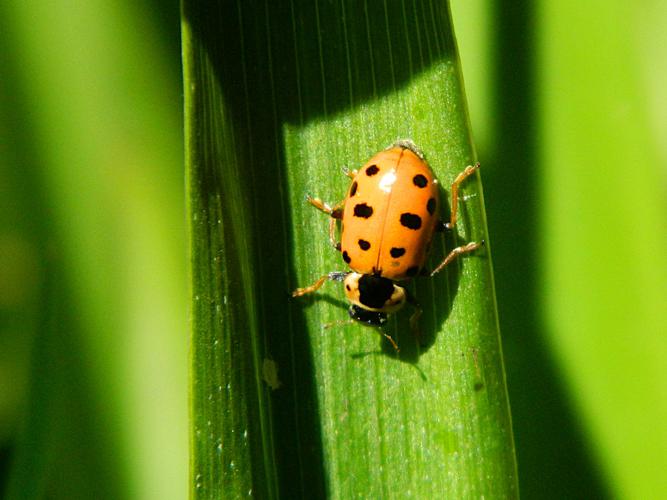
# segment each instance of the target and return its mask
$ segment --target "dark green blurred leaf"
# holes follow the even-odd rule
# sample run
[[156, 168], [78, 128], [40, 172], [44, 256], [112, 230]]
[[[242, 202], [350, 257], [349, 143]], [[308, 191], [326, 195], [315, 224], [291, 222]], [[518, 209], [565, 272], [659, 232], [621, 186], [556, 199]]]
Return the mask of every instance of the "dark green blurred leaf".
[[[79, 498], [104, 497], [181, 498], [185, 490], [186, 446], [185, 423], [185, 290], [180, 122], [178, 80], [171, 79], [164, 52], [144, 3], [97, 0], [81, 3], [3, 2], [0, 6], [0, 42], [3, 54], [2, 81], [11, 91], [3, 94], [2, 117], [13, 136], [12, 176], [24, 190], [21, 205], [25, 208], [16, 230], [26, 231], [27, 239], [38, 248], [39, 305], [28, 401], [20, 439], [15, 442], [10, 494], [20, 497]], [[12, 335], [31, 335], [29, 323], [23, 332], [19, 327]]]

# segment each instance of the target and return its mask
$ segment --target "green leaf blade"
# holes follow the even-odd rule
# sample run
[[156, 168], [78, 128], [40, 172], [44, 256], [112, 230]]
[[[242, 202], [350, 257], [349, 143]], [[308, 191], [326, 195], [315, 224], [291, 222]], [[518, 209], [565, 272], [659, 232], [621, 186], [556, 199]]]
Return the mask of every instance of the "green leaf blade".
[[[235, 5], [236, 16], [220, 26], [194, 3], [184, 11], [196, 39], [211, 62], [219, 107], [195, 110], [204, 114], [189, 132], [191, 138], [227, 136], [224, 155], [204, 139], [190, 160], [192, 199], [201, 198], [205, 189], [213, 199], [226, 200], [213, 207], [191, 205], [190, 216], [207, 212], [207, 222], [193, 228], [194, 296], [211, 287], [210, 304], [194, 305], [193, 370], [192, 414], [197, 422], [218, 419], [220, 427], [210, 436], [193, 440], [193, 481], [203, 480], [215, 487], [226, 480], [206, 471], [229, 473], [226, 462], [207, 451], [230, 426], [240, 425], [229, 418], [236, 408], [248, 410], [249, 439], [257, 445], [247, 453], [237, 449], [251, 475], [238, 482], [237, 494], [256, 488], [264, 469], [277, 487], [267, 494], [285, 497], [413, 496], [417, 497], [516, 496], [516, 474], [496, 316], [489, 247], [454, 264], [434, 280], [422, 280], [415, 289], [425, 311], [421, 327], [428, 337], [427, 348], [420, 352], [408, 329], [406, 313], [399, 313], [388, 329], [403, 347], [398, 357], [371, 328], [334, 324], [347, 318], [340, 289], [331, 283], [315, 297], [288, 300], [289, 291], [345, 264], [327, 243], [327, 219], [303, 202], [307, 192], [334, 203], [342, 197], [348, 184], [339, 167], [355, 168], [398, 138], [411, 138], [423, 149], [443, 187], [474, 160], [462, 87], [447, 8], [423, 3], [369, 6], [360, 12], [351, 3], [298, 5], [282, 10], [276, 6]], [[459, 238], [464, 241], [487, 239], [480, 183], [473, 178], [464, 187]], [[237, 399], [208, 404], [196, 385], [211, 374], [219, 385], [237, 385]], [[231, 367], [207, 372], [205, 351], [216, 345], [236, 346], [237, 353], [226, 360]], [[274, 360], [283, 387], [273, 390], [261, 380], [264, 359]], [[216, 303], [226, 312], [212, 333], [205, 328], [211, 321], [197, 316], [211, 314]], [[227, 231], [234, 234], [228, 245], [199, 236]], [[224, 263], [217, 273], [197, 270], [216, 267], [206, 260], [218, 254]], [[207, 158], [208, 182], [195, 181], [203, 166], [199, 159]], [[224, 128], [216, 132], [209, 124], [224, 115]], [[222, 449], [238, 447], [232, 440], [222, 441]], [[445, 238], [435, 242], [441, 257]], [[242, 249], [243, 265], [232, 257]], [[211, 223], [219, 216], [222, 228]]]

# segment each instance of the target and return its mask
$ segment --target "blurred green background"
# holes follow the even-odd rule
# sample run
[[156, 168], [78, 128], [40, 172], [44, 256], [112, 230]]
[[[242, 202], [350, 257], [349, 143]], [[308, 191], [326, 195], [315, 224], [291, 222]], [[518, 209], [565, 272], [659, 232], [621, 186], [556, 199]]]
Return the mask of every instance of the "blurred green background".
[[[179, 12], [176, 2], [106, 0], [45, 2], [9, 0], [0, 3], [0, 490], [10, 498], [185, 498], [187, 490], [187, 263], [184, 207]], [[522, 494], [524, 498], [666, 498], [667, 488], [667, 153], [667, 2], [655, 0], [633, 5], [619, 0], [579, 2], [453, 0], [452, 5], [478, 155], [482, 165]]]

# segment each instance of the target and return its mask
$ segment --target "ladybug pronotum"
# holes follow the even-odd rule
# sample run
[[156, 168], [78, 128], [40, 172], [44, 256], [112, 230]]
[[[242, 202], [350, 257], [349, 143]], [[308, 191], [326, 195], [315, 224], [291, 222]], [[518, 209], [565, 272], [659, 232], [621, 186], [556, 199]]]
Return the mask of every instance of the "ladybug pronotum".
[[[467, 167], [456, 177], [451, 187], [451, 217], [447, 224], [439, 219], [440, 207], [438, 182], [417, 146], [411, 140], [401, 140], [372, 157], [360, 170], [347, 173], [353, 179], [344, 201], [333, 207], [316, 198], [308, 197], [308, 202], [330, 216], [329, 238], [332, 244], [341, 254], [350, 271], [328, 273], [309, 286], [295, 290], [291, 296], [296, 297], [316, 291], [328, 280], [343, 282], [346, 297], [351, 304], [349, 314], [352, 319], [371, 326], [380, 327], [387, 321], [387, 315], [396, 312], [409, 302], [415, 309], [410, 321], [413, 331], [422, 310], [410, 292], [397, 283], [412, 278], [423, 272], [434, 231], [454, 228], [457, 222], [458, 186], [479, 168], [479, 164]], [[482, 241], [469, 243], [453, 249], [429, 275], [434, 275], [460, 255], [471, 252], [483, 245]], [[341, 241], [336, 241], [336, 220], [342, 220]], [[390, 336], [381, 331], [397, 350], [397, 346]]]

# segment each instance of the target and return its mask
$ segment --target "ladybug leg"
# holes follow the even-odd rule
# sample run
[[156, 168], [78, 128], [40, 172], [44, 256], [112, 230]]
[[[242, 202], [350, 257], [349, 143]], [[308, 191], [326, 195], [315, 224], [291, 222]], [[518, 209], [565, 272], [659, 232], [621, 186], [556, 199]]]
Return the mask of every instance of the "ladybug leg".
[[346, 167], [342, 167], [342, 170], [343, 174], [347, 176], [348, 178], [353, 179], [357, 176], [358, 171], [356, 170], [350, 170]]
[[462, 183], [480, 167], [479, 163], [471, 166], [467, 166], [455, 179], [451, 186], [451, 212], [450, 221], [443, 226], [447, 229], [453, 229], [455, 226], [457, 221], [458, 203], [458, 192], [460, 184]]
[[382, 335], [389, 341], [396, 352], [396, 353], [400, 353], [400, 349], [392, 337], [387, 333], [379, 327], [377, 328], [380, 334]]
[[[479, 163], [471, 166], [467, 166], [455, 179], [451, 186], [451, 214], [450, 221], [444, 224], [441, 222], [436, 226], [436, 230], [441, 231], [454, 229], [457, 221], [458, 207], [458, 194], [459, 186], [480, 167]], [[460, 255], [469, 253], [484, 245], [484, 239], [480, 242], [473, 242], [454, 248], [430, 274], [431, 277], [436, 274]]]
[[336, 220], [342, 219], [343, 215], [343, 208], [344, 202], [342, 201], [333, 207], [318, 198], [307, 196], [307, 201], [316, 208], [327, 214], [331, 217], [329, 225], [329, 236], [330, 242], [334, 248], [340, 251], [340, 243], [336, 241]]
[[292, 297], [299, 297], [304, 295], [310, 293], [317, 291], [327, 280], [334, 281], [344, 281], [344, 280], [348, 273], [344, 272], [331, 272], [317, 279], [312, 285], [302, 288], [298, 288], [292, 292]]
[[464, 254], [469, 253], [479, 248], [485, 244], [484, 240], [478, 242], [473, 242], [454, 248], [436, 268], [432, 271], [430, 275], [433, 276], [436, 274], [460, 255]]
[[337, 241], [336, 234], [336, 218], [332, 217], [329, 222], [329, 239], [331, 244], [337, 251], [341, 251], [341, 242]]
[[307, 202], [319, 210], [329, 215], [333, 218], [338, 219], [342, 218], [342, 210], [343, 202], [340, 203], [333, 207], [331, 207], [328, 203], [324, 202], [320, 199], [307, 195], [306, 198]]

